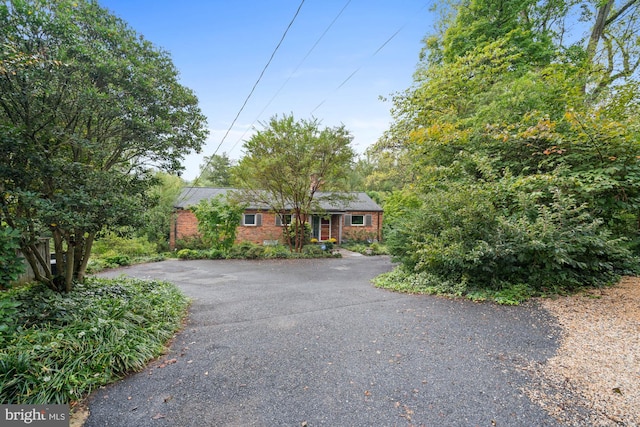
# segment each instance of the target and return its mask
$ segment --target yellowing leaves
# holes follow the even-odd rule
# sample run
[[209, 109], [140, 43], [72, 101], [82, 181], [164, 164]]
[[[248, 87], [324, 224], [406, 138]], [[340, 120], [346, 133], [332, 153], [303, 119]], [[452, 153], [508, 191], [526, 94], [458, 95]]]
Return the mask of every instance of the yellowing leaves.
[[446, 145], [454, 143], [458, 144], [467, 142], [469, 138], [470, 132], [469, 130], [463, 130], [459, 129], [454, 125], [450, 123], [437, 123], [425, 128], [417, 128], [409, 132], [409, 138], [412, 143], [419, 145], [429, 145], [433, 144], [440, 145]]

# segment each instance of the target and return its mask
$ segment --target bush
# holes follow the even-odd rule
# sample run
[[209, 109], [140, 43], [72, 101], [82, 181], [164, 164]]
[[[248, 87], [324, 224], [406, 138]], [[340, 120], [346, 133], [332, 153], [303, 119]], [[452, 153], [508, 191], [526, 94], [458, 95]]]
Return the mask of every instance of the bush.
[[0, 331], [0, 337], [3, 342], [0, 352], [0, 401], [9, 404], [65, 404], [82, 398], [96, 388], [116, 380], [130, 372], [142, 369], [149, 360], [161, 354], [165, 344], [180, 327], [189, 300], [174, 286], [165, 282], [120, 278], [116, 280], [92, 279], [83, 284], [77, 284], [72, 292], [64, 295], [52, 291], [41, 285], [26, 286], [9, 291], [5, 298], [17, 306], [12, 315], [14, 324], [22, 326], [12, 331]]
[[241, 259], [253, 259], [260, 258], [264, 252], [264, 247], [250, 242], [243, 242], [232, 246], [228, 254], [228, 258]]
[[24, 261], [21, 257], [18, 256], [16, 251], [19, 249], [20, 235], [19, 231], [4, 227], [0, 227], [0, 289], [5, 289], [9, 288], [12, 282], [16, 281], [25, 270]]
[[600, 220], [594, 219], [584, 205], [579, 206], [570, 198], [557, 191], [548, 204], [537, 203], [535, 194], [518, 194], [508, 209], [498, 209], [499, 203], [493, 193], [482, 187], [461, 187], [453, 191], [434, 192], [425, 196], [423, 207], [393, 224], [386, 241], [395, 260], [400, 261], [411, 274], [428, 274], [430, 284], [439, 281], [438, 289], [450, 289], [457, 294], [469, 294], [487, 291], [493, 294], [504, 292], [505, 300], [518, 300], [522, 296], [574, 291], [582, 286], [603, 286], [616, 282], [621, 274], [633, 274], [638, 263], [620, 239], [613, 239]]
[[119, 236], [114, 233], [109, 233], [102, 236], [93, 243], [92, 250], [92, 254], [97, 257], [105, 259], [120, 256], [127, 256], [131, 258], [150, 256], [156, 254], [156, 245], [148, 241], [147, 237], [127, 237]]
[[286, 247], [282, 245], [277, 245], [273, 246], [267, 246], [264, 248], [263, 255], [264, 258], [275, 258], [280, 259], [289, 258], [291, 254], [290, 250]]
[[303, 247], [302, 254], [306, 257], [321, 257], [325, 256], [325, 252], [323, 251], [321, 247], [315, 244], [308, 244], [310, 245], [306, 245]]
[[347, 242], [343, 244], [342, 243], [342, 247], [350, 251], [359, 253], [365, 255], [387, 255], [389, 254], [388, 250], [386, 246], [377, 242], [371, 243], [372, 244], [364, 243]]
[[197, 259], [204, 259], [208, 256], [206, 256], [206, 251], [189, 249], [182, 249], [177, 252], [177, 257], [180, 259], [192, 260]]
[[194, 236], [190, 236], [180, 239], [176, 239], [175, 249], [178, 250], [185, 249], [202, 250], [206, 250], [210, 248], [210, 245], [205, 242], [201, 236], [196, 235]]
[[106, 267], [110, 267], [127, 266], [131, 264], [131, 259], [126, 255], [113, 255], [105, 257], [104, 256], [103, 260], [106, 265]]

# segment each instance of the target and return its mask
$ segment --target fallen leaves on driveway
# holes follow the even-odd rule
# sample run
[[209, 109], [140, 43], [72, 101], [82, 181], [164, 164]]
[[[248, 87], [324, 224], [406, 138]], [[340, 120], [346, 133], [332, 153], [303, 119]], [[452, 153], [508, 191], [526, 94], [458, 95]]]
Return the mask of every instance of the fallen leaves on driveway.
[[556, 317], [563, 330], [561, 345], [556, 355], [543, 364], [533, 364], [524, 368], [533, 376], [533, 385], [525, 390], [528, 396], [558, 420], [569, 426], [596, 425], [601, 426], [640, 425], [640, 278], [625, 277], [617, 286], [553, 300], [549, 299], [540, 300], [540, 305]]

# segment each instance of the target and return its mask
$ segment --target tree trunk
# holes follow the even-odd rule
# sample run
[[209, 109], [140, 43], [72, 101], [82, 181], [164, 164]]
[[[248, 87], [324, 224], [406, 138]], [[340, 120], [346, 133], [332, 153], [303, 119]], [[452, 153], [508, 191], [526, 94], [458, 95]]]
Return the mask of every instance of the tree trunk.
[[614, 2], [614, 0], [610, 0], [598, 8], [596, 20], [592, 29], [588, 45], [586, 50], [588, 63], [591, 64], [596, 54], [597, 47], [601, 39], [607, 24], [608, 23], [607, 18], [610, 12]]
[[[37, 246], [32, 243], [21, 246], [21, 251], [34, 273], [34, 277], [36, 281], [47, 284], [49, 287], [53, 287], [50, 265], [50, 259], [44, 259], [39, 252]], [[40, 271], [44, 271], [44, 276]]]
[[68, 248], [66, 252], [66, 256], [64, 284], [65, 286], [64, 291], [68, 293], [72, 291], [73, 285], [73, 279], [75, 250], [75, 246], [68, 241]]
[[78, 264], [76, 274], [76, 279], [81, 283], [84, 279], [86, 274], [86, 270], [90, 256], [92, 247], [95, 237], [96, 233], [88, 233], [87, 237], [84, 240], [84, 245], [80, 248], [82, 252], [82, 256], [81, 260]]

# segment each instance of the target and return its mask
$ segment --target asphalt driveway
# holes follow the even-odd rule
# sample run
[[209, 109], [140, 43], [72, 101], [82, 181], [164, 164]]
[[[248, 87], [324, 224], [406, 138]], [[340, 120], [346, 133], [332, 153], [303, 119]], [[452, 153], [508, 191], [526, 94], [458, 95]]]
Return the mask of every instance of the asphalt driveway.
[[526, 372], [518, 367], [530, 360], [545, 361], [557, 348], [557, 330], [550, 319], [533, 304], [517, 307], [507, 307], [434, 297], [398, 294], [372, 287], [369, 279], [392, 268], [388, 257], [347, 256], [341, 259], [252, 261], [168, 261], [129, 267], [104, 274], [168, 280], [178, 285], [193, 301], [185, 329], [177, 335], [168, 353], [142, 371], [95, 393], [89, 404], [90, 415], [84, 426], [309, 426], [554, 426], [558, 424], [524, 395], [521, 388], [527, 384]]

